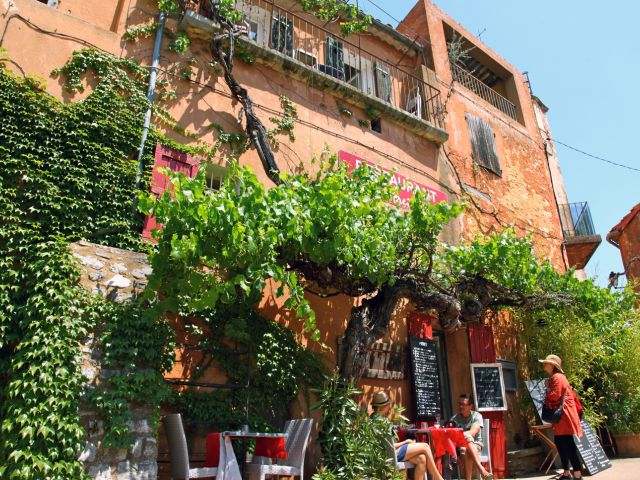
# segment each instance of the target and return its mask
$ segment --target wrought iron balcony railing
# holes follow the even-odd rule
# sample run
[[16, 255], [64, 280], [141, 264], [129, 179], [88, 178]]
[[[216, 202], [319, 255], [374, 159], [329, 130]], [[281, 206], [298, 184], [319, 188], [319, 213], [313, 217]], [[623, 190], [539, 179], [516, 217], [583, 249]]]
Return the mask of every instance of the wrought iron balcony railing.
[[487, 85], [464, 69], [455, 64], [451, 66], [452, 69], [453, 79], [485, 100], [512, 118], [517, 120], [517, 112], [515, 104], [514, 104]]
[[586, 237], [596, 235], [589, 207], [587, 202], [574, 203], [559, 205], [560, 214], [564, 237], [566, 239], [578, 237]]
[[[312, 23], [298, 15], [275, 4], [268, 0], [245, 0], [236, 2], [236, 8], [244, 13], [244, 27], [249, 38], [263, 48], [277, 52], [310, 68], [350, 85], [369, 96], [375, 97], [409, 114], [429, 122], [433, 125], [442, 128], [443, 124], [443, 112], [439, 90], [418, 77], [367, 51], [317, 24]], [[207, 18], [212, 18], [208, 0], [182, 0], [186, 7]]]

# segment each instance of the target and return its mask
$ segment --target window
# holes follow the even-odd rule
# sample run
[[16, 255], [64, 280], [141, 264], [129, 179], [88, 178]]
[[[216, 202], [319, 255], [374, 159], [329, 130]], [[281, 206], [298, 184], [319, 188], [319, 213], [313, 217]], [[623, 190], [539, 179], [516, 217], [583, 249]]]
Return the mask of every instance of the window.
[[503, 375], [505, 386], [505, 391], [518, 392], [517, 372], [516, 363], [508, 360], [499, 359], [497, 360], [502, 366]]
[[271, 48], [272, 48], [286, 55], [292, 56], [293, 52], [293, 21], [279, 14], [274, 14], [272, 17], [271, 44]]
[[40, 3], [46, 4], [47, 5], [51, 7], [57, 7], [59, 3], [60, 0], [36, 0]]
[[[155, 149], [154, 164], [151, 176], [151, 190], [157, 197], [167, 190], [172, 190], [173, 186], [168, 177], [159, 171], [159, 167], [168, 167], [171, 171], [184, 173], [187, 177], [192, 178], [196, 175], [200, 166], [200, 160], [192, 156], [165, 146], [158, 144]], [[143, 238], [152, 239], [152, 230], [156, 228], [161, 228], [161, 225], [156, 223], [155, 217], [148, 215], [145, 219], [142, 234]]]
[[208, 164], [206, 167], [205, 180], [206, 178], [206, 186], [207, 190], [213, 191], [217, 191], [221, 188], [222, 182], [227, 173], [227, 169], [223, 167], [216, 165]]
[[382, 133], [381, 121], [380, 118], [376, 118], [371, 120], [371, 129], [376, 132], [378, 133]]
[[343, 43], [331, 37], [327, 36], [325, 42], [325, 63], [319, 66], [320, 71], [340, 80], [344, 80], [344, 52]]
[[302, 49], [297, 49], [295, 57], [299, 61], [303, 63], [308, 66], [316, 68], [317, 64], [317, 59], [315, 55]]
[[479, 118], [467, 113], [466, 116], [467, 124], [472, 146], [472, 153], [474, 161], [478, 164], [499, 176], [503, 175], [502, 174], [495, 143], [495, 136], [493, 130], [489, 125]]

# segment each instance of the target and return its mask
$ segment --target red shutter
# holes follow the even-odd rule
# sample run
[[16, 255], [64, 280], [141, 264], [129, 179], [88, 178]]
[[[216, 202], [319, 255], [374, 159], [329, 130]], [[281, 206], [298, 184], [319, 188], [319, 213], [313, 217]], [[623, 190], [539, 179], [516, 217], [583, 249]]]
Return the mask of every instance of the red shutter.
[[[506, 478], [508, 473], [507, 468], [507, 459], [506, 436], [504, 421], [505, 417], [505, 412], [501, 411], [493, 412], [482, 412], [483, 417], [489, 419], [491, 423], [490, 436], [490, 442], [492, 465], [494, 474], [496, 478]], [[468, 324], [468, 331], [469, 343], [471, 363], [496, 363], [496, 356], [492, 328], [490, 325], [475, 324]]]
[[[173, 188], [168, 177], [159, 171], [159, 167], [167, 167], [174, 172], [182, 172], [188, 177], [192, 178], [196, 176], [200, 165], [200, 160], [190, 155], [159, 144], [156, 144], [154, 159], [154, 165], [151, 176], [151, 191], [158, 196], [168, 189]], [[151, 233], [154, 228], [161, 228], [153, 216], [146, 216], [142, 233], [143, 238], [152, 239]]]
[[433, 316], [416, 312], [412, 312], [407, 318], [408, 324], [409, 335], [422, 339], [433, 339], [432, 324]]

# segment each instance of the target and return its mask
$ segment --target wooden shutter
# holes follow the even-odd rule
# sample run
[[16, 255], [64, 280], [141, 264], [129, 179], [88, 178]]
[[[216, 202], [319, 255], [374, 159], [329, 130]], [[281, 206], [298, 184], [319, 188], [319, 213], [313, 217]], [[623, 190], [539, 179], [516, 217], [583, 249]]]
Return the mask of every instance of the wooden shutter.
[[469, 133], [471, 140], [473, 158], [478, 164], [498, 175], [502, 174], [497, 152], [494, 133], [490, 125], [489, 125], [479, 118], [468, 113], [467, 112], [466, 117]]
[[[506, 435], [504, 420], [505, 416], [505, 412], [501, 411], [493, 412], [482, 412], [483, 417], [490, 420], [490, 444], [493, 472], [497, 478], [506, 478], [507, 474], [507, 458]], [[467, 326], [468, 332], [470, 355], [471, 363], [496, 363], [496, 356], [493, 333], [491, 325], [484, 325], [476, 323], [472, 323]]]
[[[188, 154], [158, 144], [155, 149], [154, 164], [151, 176], [151, 192], [158, 196], [168, 189], [171, 190], [172, 186], [168, 177], [160, 172], [158, 168], [166, 167], [175, 172], [182, 172], [188, 177], [192, 178], [196, 176], [200, 165], [200, 160]], [[161, 227], [152, 215], [145, 218], [142, 234], [143, 238], [152, 239], [151, 233], [153, 229]]]
[[380, 62], [375, 62], [374, 73], [375, 71], [376, 92], [376, 96], [381, 99], [387, 102], [392, 103], [391, 77], [390, 70], [388, 66]]

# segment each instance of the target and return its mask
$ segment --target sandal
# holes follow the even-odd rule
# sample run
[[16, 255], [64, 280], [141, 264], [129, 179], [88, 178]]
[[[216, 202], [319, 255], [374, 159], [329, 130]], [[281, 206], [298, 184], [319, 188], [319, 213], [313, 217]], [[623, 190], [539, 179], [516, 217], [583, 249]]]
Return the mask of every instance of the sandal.
[[494, 475], [492, 473], [488, 473], [484, 475], [482, 475], [482, 480], [494, 480]]

